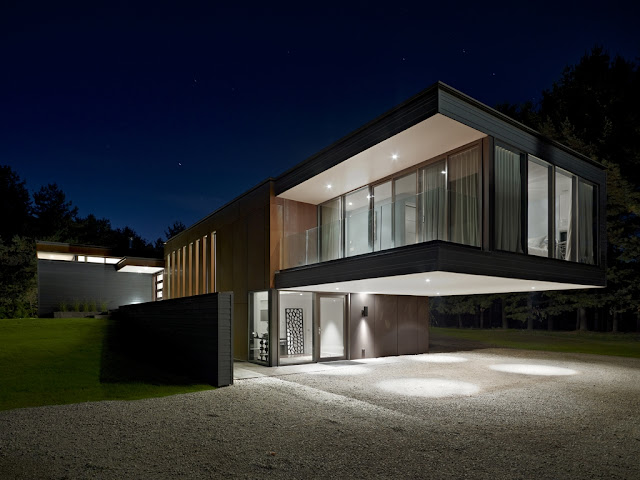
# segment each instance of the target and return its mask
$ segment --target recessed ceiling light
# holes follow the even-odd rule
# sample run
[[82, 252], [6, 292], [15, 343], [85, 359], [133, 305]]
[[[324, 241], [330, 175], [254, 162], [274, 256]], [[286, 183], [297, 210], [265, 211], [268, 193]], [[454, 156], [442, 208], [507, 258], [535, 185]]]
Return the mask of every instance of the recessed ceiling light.
[[428, 278], [424, 281], [429, 282], [430, 282], [430, 279]]
[[441, 173], [442, 174], [446, 174], [446, 170], [442, 170]]
[[440, 295], [440, 292], [436, 292], [436, 295]]
[[354, 204], [351, 202], [349, 202], [348, 205], [351, 206]]
[[397, 154], [393, 154], [392, 157], [393, 160], [397, 160], [398, 156]]
[[534, 290], [537, 288], [533, 286], [532, 285], [531, 289]]
[[339, 290], [339, 287], [335, 287], [335, 290]]
[[331, 184], [327, 184], [326, 188], [329, 189], [333, 188], [332, 187], [332, 185]]

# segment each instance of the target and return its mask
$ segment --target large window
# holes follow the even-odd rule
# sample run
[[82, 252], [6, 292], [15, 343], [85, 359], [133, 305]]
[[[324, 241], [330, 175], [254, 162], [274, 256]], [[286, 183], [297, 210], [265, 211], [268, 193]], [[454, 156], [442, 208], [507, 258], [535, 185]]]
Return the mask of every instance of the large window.
[[575, 227], [573, 219], [574, 203], [574, 187], [575, 177], [569, 173], [556, 168], [555, 181], [555, 258], [566, 260], [574, 260], [573, 252], [575, 243]]
[[529, 155], [528, 166], [527, 195], [528, 204], [527, 209], [528, 220], [527, 225], [527, 254], [545, 257], [549, 257], [549, 189], [550, 167], [548, 163]]
[[373, 211], [373, 243], [374, 251], [388, 249], [393, 247], [393, 219], [392, 186], [391, 180], [373, 187], [374, 206]]
[[521, 181], [520, 154], [506, 149], [500, 146], [496, 146], [494, 160], [495, 212], [494, 210], [495, 226], [495, 249], [513, 252], [522, 252], [521, 233], [522, 235], [521, 212]]
[[427, 166], [420, 170], [419, 174], [421, 192], [419, 201], [420, 209], [419, 215], [420, 221], [420, 241], [447, 240], [446, 217], [447, 206], [446, 204], [447, 192], [446, 161], [443, 160]]
[[447, 180], [450, 201], [449, 210], [449, 240], [456, 243], [475, 246], [480, 246], [480, 227], [481, 209], [480, 194], [481, 190], [480, 175], [480, 150], [478, 146], [450, 156], [448, 161]]
[[395, 203], [394, 241], [395, 247], [412, 244], [416, 242], [416, 216], [417, 212], [416, 197], [416, 172], [410, 174], [394, 180], [395, 196], [394, 195]]
[[596, 190], [594, 186], [580, 179], [578, 187], [578, 256], [577, 260], [582, 263], [595, 264], [595, 239], [597, 238], [596, 231], [596, 209], [595, 205], [596, 197]]
[[341, 196], [322, 204], [319, 208], [319, 220], [320, 226], [319, 231], [320, 253], [320, 261], [326, 261], [342, 257], [342, 226], [341, 203]]
[[345, 256], [352, 256], [370, 252], [371, 251], [368, 232], [369, 232], [369, 206], [370, 196], [368, 187], [364, 187], [345, 196]]

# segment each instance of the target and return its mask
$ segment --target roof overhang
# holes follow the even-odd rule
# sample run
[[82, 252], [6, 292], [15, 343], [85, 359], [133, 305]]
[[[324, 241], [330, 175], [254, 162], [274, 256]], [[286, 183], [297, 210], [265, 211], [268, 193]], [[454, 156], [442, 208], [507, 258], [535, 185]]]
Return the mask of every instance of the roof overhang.
[[518, 279], [495, 276], [465, 274], [440, 271], [433, 271], [424, 273], [373, 278], [340, 282], [334, 282], [298, 287], [294, 290], [299, 291], [340, 293], [360, 293], [423, 296], [433, 297], [445, 296], [547, 291], [562, 290], [571, 290], [589, 288], [602, 288], [593, 285], [589, 285], [533, 280]]
[[274, 194], [279, 197], [313, 204], [317, 204], [435, 157], [441, 154], [487, 136], [493, 137], [553, 163], [561, 168], [572, 170], [577, 159], [582, 160], [579, 173], [584, 178], [602, 183], [604, 167], [593, 160], [547, 137], [445, 84], [438, 82], [280, 175], [275, 181]]
[[132, 273], [155, 274], [164, 270], [164, 260], [160, 259], [156, 259], [135, 257], [124, 257], [116, 266], [116, 271], [124, 273]]
[[445, 153], [483, 138], [485, 134], [440, 114], [436, 114], [396, 134], [283, 192], [278, 197], [316, 205], [379, 179], [387, 177]]

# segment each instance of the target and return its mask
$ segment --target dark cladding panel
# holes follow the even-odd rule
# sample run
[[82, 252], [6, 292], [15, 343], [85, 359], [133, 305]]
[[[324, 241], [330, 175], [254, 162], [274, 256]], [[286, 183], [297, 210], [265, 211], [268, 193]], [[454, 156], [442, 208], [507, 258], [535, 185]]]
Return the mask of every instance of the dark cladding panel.
[[375, 333], [374, 356], [378, 357], [398, 355], [398, 324], [397, 319], [398, 307], [397, 296], [387, 295], [376, 295], [375, 304]]
[[107, 302], [108, 309], [114, 309], [120, 306], [134, 303], [151, 302], [155, 284], [154, 280], [155, 276], [150, 274], [118, 272], [114, 265], [46, 260], [38, 260], [38, 290], [39, 296], [38, 315], [51, 315], [53, 311], [58, 311], [60, 302], [65, 302], [70, 309], [74, 301], [81, 302], [96, 302], [99, 308], [100, 302]]
[[[350, 359], [369, 358], [374, 357], [375, 310], [375, 295], [367, 294], [351, 294], [350, 299], [350, 319], [349, 324], [350, 332]], [[363, 316], [363, 310], [366, 305], [367, 309], [367, 317]]]
[[397, 301], [398, 355], [413, 354], [419, 353], [418, 348], [418, 297], [412, 296], [398, 296]]

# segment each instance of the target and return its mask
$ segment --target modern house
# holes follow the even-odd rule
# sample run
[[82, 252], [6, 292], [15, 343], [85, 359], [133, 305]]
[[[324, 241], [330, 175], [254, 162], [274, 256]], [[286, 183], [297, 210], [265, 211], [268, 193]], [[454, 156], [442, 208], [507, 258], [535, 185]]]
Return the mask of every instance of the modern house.
[[115, 309], [123, 305], [155, 301], [162, 298], [164, 261], [160, 259], [120, 256], [110, 248], [53, 242], [38, 241], [36, 244], [38, 280], [38, 316], [49, 316], [62, 308], [73, 309], [73, 304], [94, 304], [99, 309], [104, 306], [108, 309]]
[[578, 289], [605, 286], [605, 171], [601, 165], [442, 83], [437, 83], [275, 178], [264, 181], [165, 243], [165, 298], [176, 298], [222, 291], [234, 291], [234, 357], [271, 365], [427, 352], [429, 297], [470, 294]]

